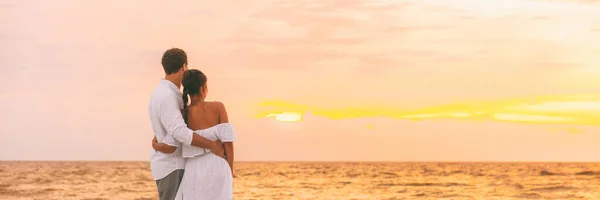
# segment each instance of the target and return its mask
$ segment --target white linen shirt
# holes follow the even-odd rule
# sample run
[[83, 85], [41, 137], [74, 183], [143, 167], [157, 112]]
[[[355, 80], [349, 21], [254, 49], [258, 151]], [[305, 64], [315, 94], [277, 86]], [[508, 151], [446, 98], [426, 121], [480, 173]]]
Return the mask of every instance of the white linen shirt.
[[[148, 106], [148, 110], [153, 131], [158, 141], [161, 141], [166, 144], [177, 147], [176, 151], [170, 154], [166, 154], [153, 150], [150, 160], [150, 166], [154, 180], [159, 180], [165, 177], [172, 172], [178, 169], [184, 169], [185, 160], [182, 156], [182, 144], [190, 146], [194, 132], [186, 126], [181, 113], [183, 106], [183, 102], [181, 94], [178, 87], [172, 82], [163, 78], [159, 85], [154, 89]], [[171, 137], [171, 139], [165, 139]]]

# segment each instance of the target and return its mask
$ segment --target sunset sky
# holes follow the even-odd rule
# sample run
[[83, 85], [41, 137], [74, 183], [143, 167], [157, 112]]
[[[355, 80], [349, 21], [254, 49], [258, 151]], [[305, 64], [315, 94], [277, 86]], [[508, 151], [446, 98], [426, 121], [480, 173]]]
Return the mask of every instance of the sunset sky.
[[163, 1], [92, 1], [58, 0], [54, 1], [8, 0], [0, 4], [0, 160], [149, 160], [153, 133], [147, 111], [150, 94], [164, 76], [160, 61], [163, 52], [172, 46], [187, 50], [191, 67], [207, 73], [209, 88], [208, 100], [224, 101], [237, 134], [236, 159], [242, 161], [600, 161], [600, 1], [456, 0], [375, 1], [359, 0], [325, 0]]

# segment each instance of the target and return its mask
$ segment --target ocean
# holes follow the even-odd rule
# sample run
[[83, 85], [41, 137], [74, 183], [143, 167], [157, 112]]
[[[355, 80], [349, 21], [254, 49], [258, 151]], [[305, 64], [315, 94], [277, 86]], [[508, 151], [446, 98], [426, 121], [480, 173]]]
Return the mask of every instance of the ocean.
[[[600, 163], [421, 163], [417, 162], [405, 163], [292, 163], [239, 162], [235, 164], [235, 199], [386, 199], [569, 199], [600, 199]], [[54, 199], [111, 200], [117, 199], [148, 200], [157, 199], [156, 187], [151, 175], [148, 162], [60, 162], [2, 161], [0, 165], [0, 199], [28, 200], [33, 199], [47, 200]]]

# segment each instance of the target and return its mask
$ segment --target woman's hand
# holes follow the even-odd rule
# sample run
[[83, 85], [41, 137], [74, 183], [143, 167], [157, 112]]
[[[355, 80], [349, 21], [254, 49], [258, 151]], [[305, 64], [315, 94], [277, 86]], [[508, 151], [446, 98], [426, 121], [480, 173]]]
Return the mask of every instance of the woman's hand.
[[157, 140], [156, 136], [154, 136], [152, 142], [152, 144], [157, 143], [158, 143]]
[[159, 144], [155, 136], [152, 141], [152, 145], [153, 149], [162, 153], [168, 154], [172, 153], [176, 151], [177, 147], [170, 146], [166, 144], [160, 143]]
[[156, 136], [154, 136], [152, 142], [152, 146], [154, 150], [157, 150], [157, 147], [156, 146], [158, 143]]

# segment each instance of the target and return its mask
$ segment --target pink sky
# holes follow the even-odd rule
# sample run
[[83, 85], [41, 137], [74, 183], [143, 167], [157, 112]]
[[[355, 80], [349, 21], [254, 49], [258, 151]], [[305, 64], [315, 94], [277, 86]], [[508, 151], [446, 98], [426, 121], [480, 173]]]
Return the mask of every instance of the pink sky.
[[[0, 125], [0, 160], [149, 160], [152, 133], [146, 108], [150, 93], [164, 75], [159, 61], [163, 51], [174, 46], [188, 51], [191, 68], [201, 69], [209, 78], [209, 99], [224, 102], [237, 132], [236, 159], [243, 161], [600, 161], [600, 155], [600, 53], [600, 5], [592, 1], [460, 0], [380, 1], [347, 0], [341, 1], [284, 1], [258, 0], [236, 1], [180, 1], [173, 3], [162, 1], [13, 1], [0, 2]], [[291, 112], [304, 116], [300, 122], [282, 122], [270, 117], [281, 112]]]

